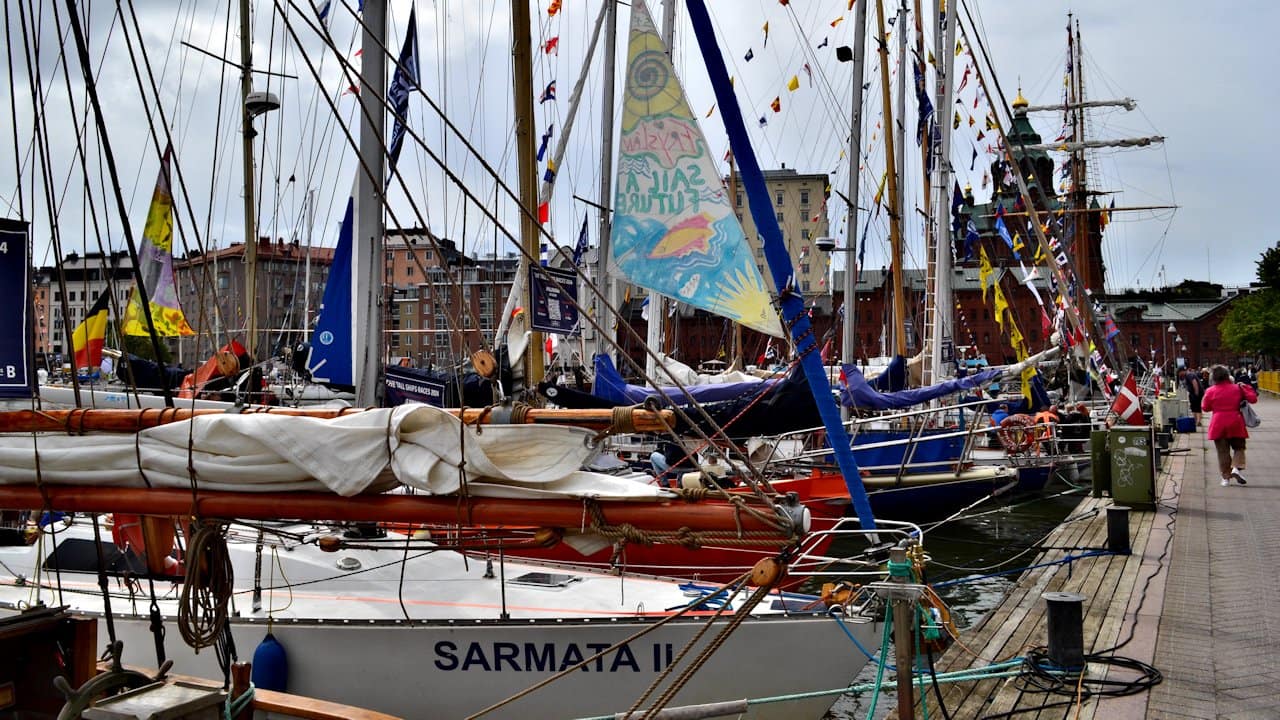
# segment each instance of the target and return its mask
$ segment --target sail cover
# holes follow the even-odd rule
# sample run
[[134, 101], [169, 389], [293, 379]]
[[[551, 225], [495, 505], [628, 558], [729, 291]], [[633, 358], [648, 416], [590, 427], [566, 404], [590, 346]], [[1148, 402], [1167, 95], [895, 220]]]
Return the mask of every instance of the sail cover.
[[766, 334], [782, 337], [783, 329], [709, 151], [644, 1], [632, 2], [632, 9], [611, 248], [612, 265], [630, 282], [732, 320]]

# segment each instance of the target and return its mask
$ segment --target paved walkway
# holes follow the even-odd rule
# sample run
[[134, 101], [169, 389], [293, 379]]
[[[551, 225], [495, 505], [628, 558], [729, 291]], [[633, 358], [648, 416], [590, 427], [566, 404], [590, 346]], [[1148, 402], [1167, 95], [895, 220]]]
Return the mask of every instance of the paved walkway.
[[[1139, 614], [1133, 645], [1140, 647], [1154, 641], [1154, 664], [1164, 673], [1164, 682], [1145, 696], [1146, 718], [1247, 719], [1280, 718], [1280, 579], [1275, 554], [1280, 551], [1280, 399], [1263, 395], [1257, 407], [1264, 424], [1252, 430], [1247, 453], [1246, 486], [1221, 487], [1213, 445], [1200, 433], [1191, 436], [1185, 470], [1176, 492], [1176, 517], [1166, 573], [1157, 576], [1147, 592], [1156, 598], [1147, 602]], [[1095, 717], [1139, 718], [1141, 709], [1102, 702]], [[1159, 606], [1158, 631], [1153, 621], [1151, 605]]]

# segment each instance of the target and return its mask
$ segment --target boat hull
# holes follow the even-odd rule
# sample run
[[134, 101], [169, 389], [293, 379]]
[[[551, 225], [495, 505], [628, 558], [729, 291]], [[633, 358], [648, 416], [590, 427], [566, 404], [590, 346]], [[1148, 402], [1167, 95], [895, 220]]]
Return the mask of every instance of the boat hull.
[[[408, 718], [462, 718], [520, 692], [548, 676], [653, 625], [653, 621], [612, 619], [597, 621], [361, 622], [276, 621], [270, 630], [287, 651], [290, 693], [350, 704]], [[765, 697], [847, 686], [866, 661], [829, 617], [820, 616], [753, 618], [742, 624], [673, 701], [673, 705]], [[616, 654], [601, 659], [485, 717], [518, 719], [582, 717], [625, 711], [680, 652], [702, 623], [692, 619], [657, 627]], [[116, 635], [125, 642], [126, 663], [151, 665], [153, 641], [145, 616], [116, 619]], [[821, 718], [837, 697], [833, 695], [800, 701], [754, 706], [746, 717], [764, 719]], [[212, 650], [196, 654], [177, 641], [166, 644], [176, 672], [210, 678], [221, 677]], [[238, 620], [231, 625], [240, 657], [247, 658], [269, 630], [265, 620]], [[848, 623], [849, 628], [867, 648], [875, 643], [879, 625]], [[779, 651], [791, 662], [804, 664], [804, 672], [776, 672]], [[106, 638], [104, 622], [98, 632]]]

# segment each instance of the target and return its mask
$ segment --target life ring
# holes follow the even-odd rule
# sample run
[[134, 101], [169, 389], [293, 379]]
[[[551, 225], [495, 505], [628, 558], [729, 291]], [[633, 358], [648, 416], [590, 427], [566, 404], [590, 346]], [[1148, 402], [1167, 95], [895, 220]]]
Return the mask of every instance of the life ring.
[[1032, 417], [1022, 413], [1009, 416], [1002, 420], [996, 432], [997, 436], [1007, 453], [1022, 453], [1028, 451], [1036, 442], [1035, 422]]

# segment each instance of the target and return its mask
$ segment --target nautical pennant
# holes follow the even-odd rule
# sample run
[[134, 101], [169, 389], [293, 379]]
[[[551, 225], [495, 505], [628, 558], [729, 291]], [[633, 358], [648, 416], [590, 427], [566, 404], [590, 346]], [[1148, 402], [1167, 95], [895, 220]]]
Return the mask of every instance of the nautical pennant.
[[541, 104], [550, 101], [554, 101], [556, 98], [556, 81], [552, 80], [545, 88], [540, 98], [539, 103]]
[[554, 128], [554, 123], [551, 123], [542, 136], [536, 157], [538, 162], [542, 161], [549, 144], [549, 141], [552, 136]]

